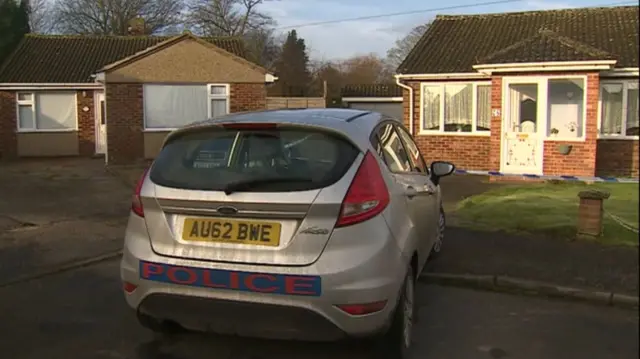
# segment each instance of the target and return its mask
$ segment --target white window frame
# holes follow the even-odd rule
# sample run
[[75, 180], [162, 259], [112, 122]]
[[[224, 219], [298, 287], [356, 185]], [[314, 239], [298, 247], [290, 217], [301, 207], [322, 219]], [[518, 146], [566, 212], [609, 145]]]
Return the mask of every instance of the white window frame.
[[[228, 115], [230, 112], [230, 84], [216, 83], [207, 84], [207, 92], [208, 96], [207, 107], [207, 113], [209, 118], [212, 118], [212, 111], [211, 100], [216, 99], [222, 99], [226, 100], [226, 111]], [[211, 93], [212, 87], [225, 87], [225, 95], [216, 95]]]
[[[457, 82], [422, 82], [420, 88], [420, 128], [419, 135], [434, 135], [457, 136], [480, 136], [489, 137], [491, 131], [477, 131], [478, 115], [477, 117], [478, 106], [477, 102], [478, 94], [478, 86], [492, 86], [491, 81]], [[471, 132], [444, 132], [445, 114], [445, 85], [468, 85], [472, 84], [472, 128]], [[439, 130], [429, 130], [424, 128], [424, 91], [425, 87], [435, 87], [439, 87], [440, 93], [440, 99]]]
[[[597, 128], [598, 132], [598, 139], [609, 139], [632, 140], [636, 140], [640, 139], [640, 136], [626, 135], [627, 125], [627, 113], [628, 95], [629, 83], [638, 83], [639, 79], [635, 78], [636, 79], [601, 79], [600, 83], [598, 103], [598, 124]], [[602, 134], [601, 130], [603, 118], [602, 115], [602, 101], [603, 85], [607, 84], [622, 84], [622, 102], [623, 106], [622, 111], [622, 115], [621, 134]]]
[[[543, 79], [542, 84], [543, 87], [541, 93], [544, 98], [544, 112], [542, 117], [540, 117], [543, 123], [543, 127], [541, 128], [544, 132], [540, 133], [544, 140], [545, 141], [577, 142], [586, 142], [587, 119], [589, 90], [589, 80], [587, 75], [551, 75], [547, 76], [536, 76]], [[571, 137], [559, 137], [550, 135], [548, 111], [549, 107], [549, 80], [557, 80], [559, 79], [569, 80], [576, 79], [581, 79], [583, 86], [583, 97], [582, 126], [581, 136]], [[526, 79], [526, 76], [521, 77]]]
[[[59, 132], [74, 132], [78, 131], [79, 116], [78, 111], [78, 93], [75, 91], [48, 91], [50, 92], [66, 92], [73, 93], [74, 97], [75, 121], [75, 125], [73, 128], [57, 129], [38, 129], [37, 126], [36, 98], [38, 94], [46, 94], [47, 91], [36, 91], [23, 90], [15, 92], [16, 104], [15, 110], [16, 112], [16, 129], [18, 133], [25, 133], [40, 132], [44, 133]], [[34, 124], [32, 128], [20, 128], [20, 113], [19, 108], [22, 106], [31, 106], [33, 115], [33, 122]], [[27, 94], [31, 96], [31, 100], [20, 100], [20, 94]]]

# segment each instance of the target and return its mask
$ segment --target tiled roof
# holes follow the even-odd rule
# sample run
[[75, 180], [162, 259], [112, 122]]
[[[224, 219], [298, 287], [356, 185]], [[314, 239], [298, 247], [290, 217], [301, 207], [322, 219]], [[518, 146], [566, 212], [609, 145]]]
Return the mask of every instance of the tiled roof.
[[402, 96], [402, 88], [394, 84], [354, 84], [352, 85], [346, 85], [342, 87], [341, 92], [341, 97], [398, 97]]
[[[25, 36], [15, 51], [0, 68], [0, 83], [86, 83], [93, 82], [90, 76], [103, 67], [119, 60], [125, 58], [170, 38], [163, 36], [79, 36], [35, 35], [30, 34]], [[246, 59], [246, 54], [242, 40], [235, 38], [206, 38], [204, 39], [233, 54]]]
[[472, 65], [487, 63], [490, 59], [494, 63], [593, 60], [617, 59], [616, 67], [638, 67], [639, 31], [638, 5], [625, 7], [590, 8], [476, 15], [437, 16], [424, 35], [396, 71], [405, 74], [474, 72]]

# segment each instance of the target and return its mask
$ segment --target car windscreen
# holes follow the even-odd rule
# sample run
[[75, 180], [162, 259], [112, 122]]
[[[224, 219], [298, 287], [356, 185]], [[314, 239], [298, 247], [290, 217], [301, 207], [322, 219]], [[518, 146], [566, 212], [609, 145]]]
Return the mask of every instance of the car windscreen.
[[165, 145], [155, 160], [150, 172], [151, 181], [162, 186], [181, 189], [234, 192], [239, 190], [267, 192], [312, 190], [328, 186], [338, 181], [346, 173], [360, 151], [349, 142], [337, 136], [320, 130], [278, 127], [266, 130], [244, 129], [239, 130], [221, 129], [203, 130], [178, 136]]

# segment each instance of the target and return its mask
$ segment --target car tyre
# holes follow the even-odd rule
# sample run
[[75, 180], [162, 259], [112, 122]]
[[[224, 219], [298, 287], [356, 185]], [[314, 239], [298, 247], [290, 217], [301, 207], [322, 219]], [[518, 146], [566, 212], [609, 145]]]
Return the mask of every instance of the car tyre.
[[379, 342], [381, 346], [377, 352], [377, 357], [381, 359], [405, 359], [409, 358], [413, 328], [415, 317], [415, 280], [412, 267], [410, 268], [406, 276], [395, 311], [394, 312], [391, 324], [388, 330]]
[[177, 324], [168, 322], [164, 322], [144, 313], [138, 312], [137, 315], [137, 319], [140, 325], [145, 328], [157, 334], [164, 335], [174, 335], [183, 332], [182, 328]]

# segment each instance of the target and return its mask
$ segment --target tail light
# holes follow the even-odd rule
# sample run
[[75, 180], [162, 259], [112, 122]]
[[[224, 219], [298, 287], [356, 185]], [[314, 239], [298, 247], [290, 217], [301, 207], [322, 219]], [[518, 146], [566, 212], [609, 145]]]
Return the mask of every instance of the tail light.
[[335, 226], [342, 227], [365, 221], [381, 213], [386, 207], [390, 200], [388, 190], [383, 177], [377, 160], [371, 152], [367, 152], [353, 180], [343, 201], [340, 216]]
[[135, 191], [132, 197], [132, 201], [131, 210], [137, 215], [144, 218], [144, 211], [140, 196], [142, 187], [146, 176], [150, 168], [146, 168], [136, 184]]

